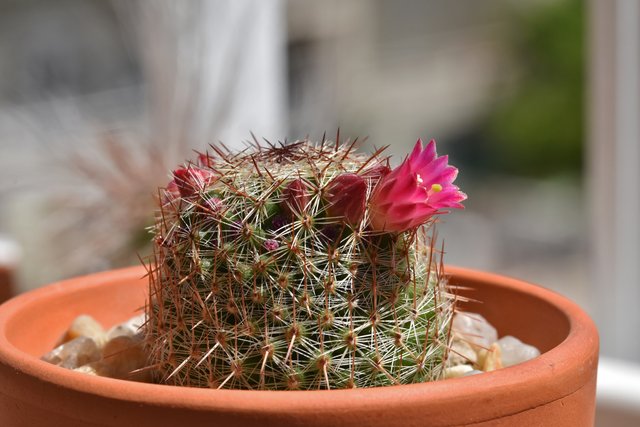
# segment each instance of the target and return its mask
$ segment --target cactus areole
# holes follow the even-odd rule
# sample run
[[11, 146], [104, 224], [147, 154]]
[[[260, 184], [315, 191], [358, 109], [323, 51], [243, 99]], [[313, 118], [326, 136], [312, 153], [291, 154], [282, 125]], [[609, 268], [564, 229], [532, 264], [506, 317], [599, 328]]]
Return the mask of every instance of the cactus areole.
[[381, 386], [422, 382], [441, 378], [446, 360], [454, 302], [446, 287], [440, 257], [429, 232], [437, 216], [449, 208], [459, 208], [466, 197], [453, 183], [458, 170], [448, 164], [447, 157], [437, 157], [434, 141], [423, 147], [421, 140], [400, 166], [391, 171], [381, 149], [372, 155], [357, 154], [353, 144], [298, 142], [287, 144], [254, 145], [237, 154], [218, 147], [173, 172], [173, 180], [161, 191], [159, 212], [155, 227], [155, 247], [150, 276], [150, 295], [146, 333], [152, 367], [157, 367], [158, 382], [195, 387], [282, 390], [328, 389]]

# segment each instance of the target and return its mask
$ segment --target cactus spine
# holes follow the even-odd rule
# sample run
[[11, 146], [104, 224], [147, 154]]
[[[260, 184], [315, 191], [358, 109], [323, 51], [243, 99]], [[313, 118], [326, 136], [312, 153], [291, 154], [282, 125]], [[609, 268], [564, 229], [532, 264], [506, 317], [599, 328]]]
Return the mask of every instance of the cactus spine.
[[[298, 142], [286, 145], [251, 146], [241, 153], [230, 153], [220, 147], [213, 147], [213, 154], [200, 155], [198, 164], [190, 164], [175, 172], [173, 182], [161, 192], [161, 207], [155, 227], [155, 251], [150, 276], [150, 295], [146, 333], [152, 365], [158, 368], [159, 382], [196, 387], [258, 389], [325, 389], [380, 386], [430, 381], [442, 376], [447, 350], [453, 302], [446, 290], [439, 257], [428, 235], [429, 224], [396, 234], [370, 230], [367, 204], [386, 164], [380, 150], [370, 157], [355, 153], [352, 144]], [[355, 191], [362, 181], [362, 192]]]

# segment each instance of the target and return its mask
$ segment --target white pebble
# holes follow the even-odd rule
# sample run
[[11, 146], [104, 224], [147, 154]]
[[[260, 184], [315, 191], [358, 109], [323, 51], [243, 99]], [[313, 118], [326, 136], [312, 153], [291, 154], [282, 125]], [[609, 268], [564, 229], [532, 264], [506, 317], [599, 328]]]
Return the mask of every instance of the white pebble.
[[88, 315], [81, 315], [76, 317], [60, 341], [59, 345], [75, 339], [82, 336], [91, 338], [100, 348], [106, 341], [105, 331], [101, 324], [92, 317]]
[[477, 356], [476, 352], [467, 341], [455, 338], [452, 341], [449, 351], [448, 365], [452, 366], [464, 364], [475, 364], [477, 361]]
[[468, 373], [474, 370], [472, 366], [463, 364], [454, 366], [445, 369], [445, 378], [449, 379], [450, 378], [456, 378], [464, 376]]
[[146, 315], [143, 313], [130, 319], [111, 328], [107, 333], [107, 340], [110, 340], [119, 336], [133, 336], [137, 334], [146, 321]]
[[481, 370], [485, 372], [489, 372], [503, 367], [501, 353], [501, 348], [497, 343], [493, 343], [488, 349], [480, 349], [478, 353], [479, 359], [479, 365], [481, 366]]
[[53, 350], [42, 357], [42, 360], [69, 369], [74, 369], [89, 363], [99, 360], [101, 356], [100, 350], [94, 339], [84, 336], [80, 336], [57, 347]]
[[502, 364], [506, 367], [518, 364], [534, 358], [540, 355], [540, 351], [536, 347], [523, 343], [518, 339], [512, 336], [506, 336], [499, 339], [497, 343], [500, 347], [502, 355]]
[[452, 326], [453, 332], [471, 344], [483, 348], [489, 348], [491, 344], [497, 341], [498, 335], [496, 329], [481, 315], [476, 313], [460, 312], [454, 316]]
[[84, 373], [88, 375], [97, 376], [97, 371], [94, 365], [96, 364], [95, 362], [73, 369], [74, 371]]

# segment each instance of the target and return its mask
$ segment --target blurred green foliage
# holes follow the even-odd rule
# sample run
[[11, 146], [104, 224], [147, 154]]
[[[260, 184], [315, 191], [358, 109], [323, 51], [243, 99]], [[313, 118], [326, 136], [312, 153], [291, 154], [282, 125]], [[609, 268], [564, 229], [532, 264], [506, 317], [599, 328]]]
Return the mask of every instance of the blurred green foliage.
[[498, 103], [489, 116], [484, 131], [488, 143], [486, 159], [491, 159], [492, 169], [512, 174], [541, 177], [562, 173], [576, 173], [581, 171], [584, 130], [584, 102], [585, 22], [584, 0], [564, 0], [548, 2], [515, 13], [508, 43], [518, 68], [518, 77], [515, 84]]

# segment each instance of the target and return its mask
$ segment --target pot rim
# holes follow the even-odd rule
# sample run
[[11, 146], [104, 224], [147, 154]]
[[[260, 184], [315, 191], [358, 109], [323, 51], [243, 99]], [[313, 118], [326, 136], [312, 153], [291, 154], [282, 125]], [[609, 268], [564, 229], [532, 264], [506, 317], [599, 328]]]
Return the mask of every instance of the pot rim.
[[[138, 281], [146, 272], [141, 266], [93, 274], [80, 278], [69, 279], [17, 296], [0, 306], [0, 365], [4, 364], [19, 373], [33, 377], [40, 381], [78, 392], [120, 401], [127, 401], [156, 406], [161, 405], [192, 410], [271, 414], [281, 411], [284, 406], [296, 412], [318, 411], [322, 408], [338, 412], [351, 411], [359, 401], [366, 401], [368, 405], [388, 406], [390, 401], [401, 399], [403, 407], [426, 404], [441, 407], [443, 412], [466, 404], [471, 397], [484, 395], [491, 399], [514, 400], [513, 412], [526, 401], [532, 408], [550, 401], [527, 391], [534, 387], [553, 387], [556, 396], [568, 396], [583, 387], [593, 375], [598, 356], [598, 335], [594, 324], [584, 311], [568, 299], [550, 290], [516, 279], [486, 272], [451, 266], [445, 266], [446, 273], [454, 283], [490, 283], [495, 286], [510, 289], [545, 301], [559, 310], [568, 319], [569, 333], [563, 342], [536, 358], [514, 366], [478, 375], [426, 383], [361, 389], [297, 391], [215, 390], [142, 383], [91, 376], [49, 364], [16, 348], [7, 338], [7, 322], [24, 306], [41, 298], [54, 298], [58, 295], [107, 285], [115, 279]], [[498, 411], [489, 404], [480, 413], [480, 420], [495, 417]]]

